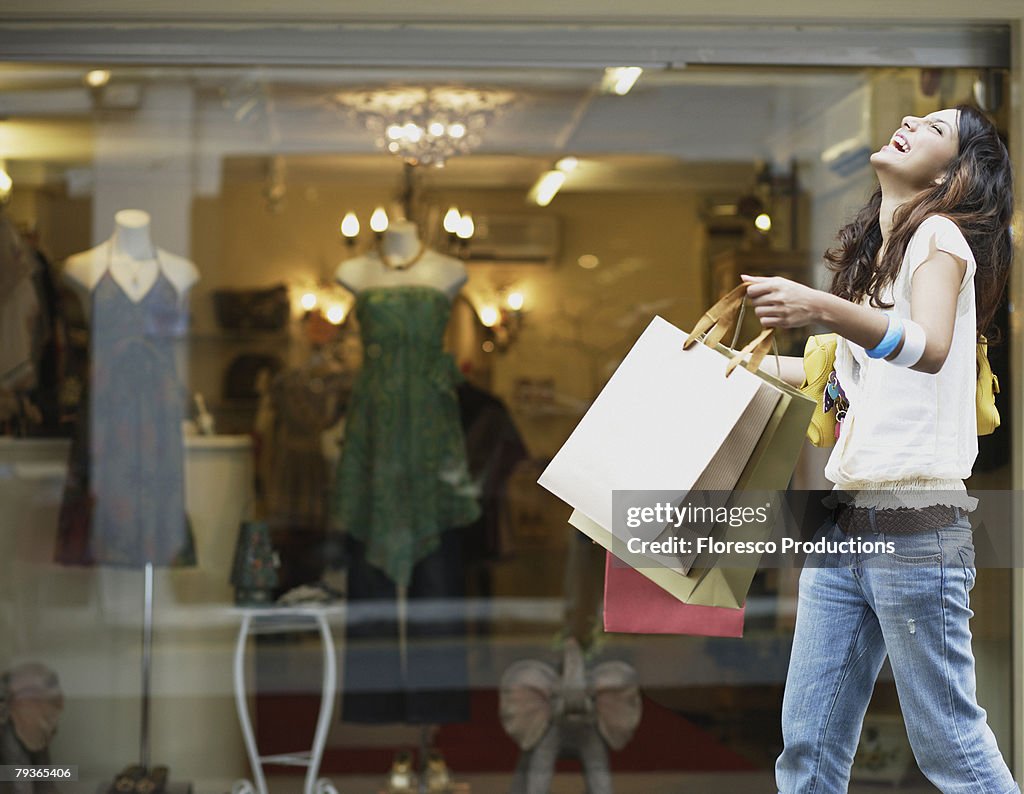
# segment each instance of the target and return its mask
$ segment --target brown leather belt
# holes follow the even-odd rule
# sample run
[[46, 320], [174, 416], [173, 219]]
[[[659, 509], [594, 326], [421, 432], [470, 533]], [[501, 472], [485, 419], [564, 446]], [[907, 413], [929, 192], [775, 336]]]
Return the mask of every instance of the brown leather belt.
[[950, 526], [958, 521], [962, 511], [958, 508], [945, 505], [936, 505], [920, 508], [874, 509], [874, 524], [871, 519], [872, 508], [857, 507], [841, 504], [833, 512], [833, 519], [844, 533], [852, 535], [872, 534], [878, 532], [888, 534], [905, 534]]

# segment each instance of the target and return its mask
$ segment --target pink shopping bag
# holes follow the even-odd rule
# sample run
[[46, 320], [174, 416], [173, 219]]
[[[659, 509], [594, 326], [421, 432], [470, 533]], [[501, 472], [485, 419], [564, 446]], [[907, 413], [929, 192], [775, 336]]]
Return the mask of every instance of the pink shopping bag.
[[604, 629], [610, 632], [648, 634], [679, 634], [727, 637], [743, 637], [745, 607], [736, 608], [695, 605], [683, 603], [636, 570], [618, 560], [609, 552], [606, 556], [604, 615]]

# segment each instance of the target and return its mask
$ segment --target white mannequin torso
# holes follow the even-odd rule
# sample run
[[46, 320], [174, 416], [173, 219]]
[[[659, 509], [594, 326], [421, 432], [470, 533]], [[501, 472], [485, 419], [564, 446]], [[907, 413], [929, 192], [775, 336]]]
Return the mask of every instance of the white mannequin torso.
[[[87, 296], [96, 286], [104, 274], [109, 270], [111, 277], [133, 302], [140, 302], [153, 287], [162, 271], [182, 299], [199, 277], [198, 268], [189, 260], [155, 247], [150, 237], [150, 216], [142, 210], [122, 210], [115, 214], [115, 228], [112, 237], [92, 249], [69, 256], [65, 263], [64, 276], [77, 290]], [[83, 305], [88, 310], [89, 300], [84, 300]]]
[[345, 288], [356, 294], [370, 288], [392, 288], [406, 286], [425, 286], [434, 288], [446, 294], [451, 301], [469, 278], [462, 260], [431, 250], [421, 251], [422, 246], [414, 223], [406, 221], [397, 221], [384, 234], [381, 244], [384, 260], [376, 250], [344, 261], [336, 269], [335, 278]]

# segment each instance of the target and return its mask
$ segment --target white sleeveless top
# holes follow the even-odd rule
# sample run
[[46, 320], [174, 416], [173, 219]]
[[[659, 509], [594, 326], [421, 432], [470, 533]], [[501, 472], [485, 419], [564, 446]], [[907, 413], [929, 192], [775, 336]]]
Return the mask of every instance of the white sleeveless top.
[[868, 357], [862, 347], [840, 337], [836, 353], [835, 370], [851, 405], [823, 474], [838, 490], [855, 493], [854, 504], [882, 508], [921, 507], [934, 504], [956, 505], [972, 511], [978, 502], [967, 494], [963, 480], [970, 476], [978, 452], [976, 414], [976, 316], [974, 278], [976, 263], [968, 243], [954, 221], [936, 214], [923, 221], [912, 237], [895, 281], [881, 292], [884, 302], [895, 305], [886, 312], [908, 320], [911, 316], [911, 281], [915, 270], [928, 258], [932, 246], [967, 262], [958, 297], [952, 343], [946, 360], [938, 374], [928, 374]]

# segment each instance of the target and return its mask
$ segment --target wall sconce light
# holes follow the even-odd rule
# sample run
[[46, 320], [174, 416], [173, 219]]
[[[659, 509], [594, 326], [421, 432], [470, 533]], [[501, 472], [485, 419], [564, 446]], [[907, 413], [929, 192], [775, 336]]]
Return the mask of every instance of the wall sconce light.
[[505, 295], [503, 303], [498, 305], [491, 303], [480, 306], [478, 314], [480, 321], [486, 332], [482, 348], [486, 352], [504, 352], [517, 338], [522, 328], [524, 315], [525, 297], [521, 291], [512, 291]]
[[7, 203], [11, 196], [13, 188], [13, 180], [6, 168], [6, 164], [0, 161], [0, 205]]
[[459, 242], [459, 251], [461, 256], [465, 257], [468, 253], [469, 243], [475, 232], [475, 223], [471, 214], [467, 212], [460, 217], [456, 229], [456, 236]]
[[349, 318], [353, 304], [352, 298], [336, 283], [325, 281], [310, 281], [293, 285], [293, 296], [298, 295], [298, 305], [301, 309], [300, 320], [301, 333], [314, 350], [335, 344], [341, 339], [344, 332], [343, 327]]
[[457, 234], [462, 218], [461, 214], [456, 206], [451, 206], [446, 213], [443, 220], [443, 225], [444, 231], [453, 236]]
[[349, 211], [344, 217], [340, 225], [340, 231], [344, 238], [346, 244], [350, 251], [354, 249], [360, 230], [360, 225], [357, 217], [354, 212]]
[[493, 328], [499, 324], [501, 319], [500, 313], [496, 306], [489, 305], [481, 307], [479, 316], [482, 324], [488, 328]]
[[333, 325], [337, 326], [343, 323], [347, 314], [345, 307], [340, 304], [334, 304], [329, 306], [325, 315], [328, 321]]
[[370, 224], [371, 230], [376, 234], [378, 241], [382, 239], [383, 234], [387, 229], [389, 225], [388, 217], [383, 207], [378, 206], [371, 215]]

